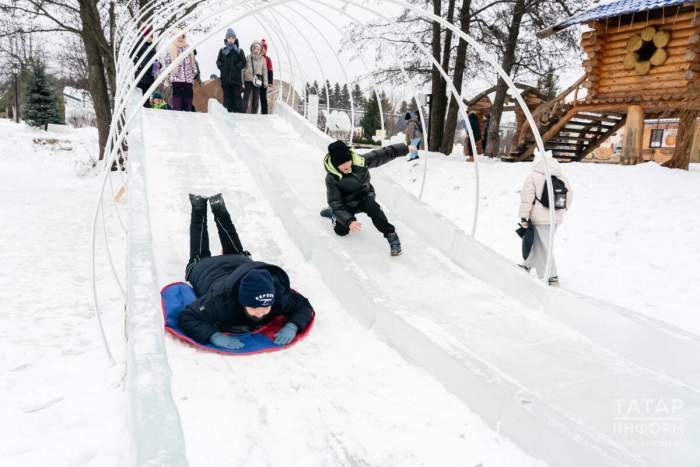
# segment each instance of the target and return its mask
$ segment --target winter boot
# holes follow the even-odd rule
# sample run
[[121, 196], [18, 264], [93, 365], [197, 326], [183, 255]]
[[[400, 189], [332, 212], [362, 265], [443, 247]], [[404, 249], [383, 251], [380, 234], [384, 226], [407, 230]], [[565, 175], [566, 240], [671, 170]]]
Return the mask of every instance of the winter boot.
[[193, 211], [194, 210], [206, 211], [208, 198], [204, 197], [194, 194], [189, 194], [189, 199], [191, 203]]
[[227, 212], [226, 207], [224, 203], [223, 197], [221, 193], [209, 197], [209, 202], [211, 206], [212, 211], [215, 216], [218, 216]]
[[398, 236], [395, 232], [386, 237], [390, 245], [390, 256], [398, 256], [402, 254], [401, 244]]
[[320, 213], [321, 216], [327, 218], [332, 219], [332, 212], [330, 208], [329, 207], [325, 207], [327, 208], [322, 209]]
[[557, 275], [553, 277], [550, 277], [548, 282], [550, 286], [555, 287], [560, 287]]
[[528, 273], [530, 273], [531, 270], [532, 269], [521, 264], [518, 265], [518, 266], [525, 270]]

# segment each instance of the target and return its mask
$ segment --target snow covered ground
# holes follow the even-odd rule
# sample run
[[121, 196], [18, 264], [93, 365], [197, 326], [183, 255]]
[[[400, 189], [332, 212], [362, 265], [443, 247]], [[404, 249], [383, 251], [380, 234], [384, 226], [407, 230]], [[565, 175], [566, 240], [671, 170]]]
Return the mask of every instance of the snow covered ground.
[[[696, 245], [700, 234], [700, 167], [695, 163], [689, 172], [663, 168], [653, 162], [632, 167], [580, 163], [563, 164], [564, 172], [574, 186], [574, 203], [555, 239], [555, 253], [561, 286], [626, 307], [700, 335], [700, 248]], [[481, 180], [479, 218], [476, 233], [477, 239], [515, 262], [521, 262], [519, 237], [515, 234], [520, 191], [524, 179], [531, 170], [531, 163], [507, 163], [481, 158], [479, 166]], [[469, 233], [471, 229], [475, 192], [475, 176], [473, 163], [466, 163], [459, 146], [453, 155], [430, 154], [423, 200]], [[408, 163], [402, 159], [379, 169], [418, 196], [423, 175], [424, 160]]]
[[[90, 224], [99, 182], [98, 177], [80, 177], [86, 174], [87, 151], [95, 149], [97, 130], [87, 129], [67, 134], [38, 131], [0, 119], [0, 191], [2, 222], [0, 229], [0, 295], [4, 299], [0, 319], [0, 466], [124, 466], [128, 458], [128, 440], [125, 426], [123, 385], [124, 365], [124, 309], [121, 297], [114, 285], [102, 244], [98, 248], [98, 279], [104, 323], [117, 365], [109, 368], [98, 334], [93, 311], [89, 268], [90, 248]], [[118, 260], [116, 265], [123, 273], [124, 239], [113, 213], [107, 209], [111, 245]]]

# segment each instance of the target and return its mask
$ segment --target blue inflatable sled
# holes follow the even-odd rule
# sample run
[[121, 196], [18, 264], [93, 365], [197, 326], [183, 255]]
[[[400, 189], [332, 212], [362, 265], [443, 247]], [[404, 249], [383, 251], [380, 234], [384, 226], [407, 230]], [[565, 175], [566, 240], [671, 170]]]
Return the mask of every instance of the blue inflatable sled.
[[179, 313], [188, 304], [198, 299], [190, 285], [182, 282], [178, 282], [169, 285], [162, 289], [161, 293], [162, 305], [165, 322], [165, 329], [177, 337], [186, 341], [197, 347], [216, 352], [228, 354], [246, 355], [280, 350], [293, 346], [307, 335], [313, 326], [313, 319], [303, 333], [298, 334], [290, 344], [283, 346], [274, 345], [274, 336], [286, 323], [287, 317], [277, 316], [266, 326], [251, 334], [236, 334], [237, 338], [246, 346], [241, 350], [231, 350], [219, 348], [210, 344], [202, 344], [188, 337], [179, 327], [177, 318]]

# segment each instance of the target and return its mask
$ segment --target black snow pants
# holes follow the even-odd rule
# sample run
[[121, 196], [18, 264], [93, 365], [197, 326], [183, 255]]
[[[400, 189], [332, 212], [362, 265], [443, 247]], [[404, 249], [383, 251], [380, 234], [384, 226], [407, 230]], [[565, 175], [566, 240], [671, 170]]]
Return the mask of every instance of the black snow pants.
[[266, 115], [268, 114], [268, 112], [267, 87], [264, 87], [260, 88], [260, 96], [261, 114]]
[[[391, 224], [389, 222], [380, 205], [378, 204], [373, 196], [368, 196], [359, 203], [355, 208], [350, 210], [353, 215], [358, 212], [366, 213], [369, 216], [377, 230], [384, 234], [384, 238], [395, 232], [395, 227]], [[350, 231], [349, 227], [344, 226], [333, 217], [332, 222], [335, 233], [340, 236], [346, 236]]]
[[245, 89], [243, 99], [243, 108], [242, 113], [247, 113], [248, 106], [251, 94], [252, 94], [252, 101], [251, 114], [257, 114], [259, 105], [260, 95], [260, 87], [254, 86], [252, 81], [245, 81]]
[[[209, 242], [207, 223], [207, 211], [193, 209], [191, 213], [190, 234], [190, 258], [186, 268], [186, 280], [189, 280], [189, 274], [197, 263], [203, 258], [210, 257]], [[244, 250], [234, 225], [228, 212], [225, 210], [214, 215], [219, 237], [223, 250], [223, 254], [244, 254]]]
[[223, 100], [223, 104], [228, 112], [239, 113], [243, 112], [242, 106], [241, 89], [241, 85], [234, 83], [235, 84], [222, 85], [222, 89], [224, 97]]

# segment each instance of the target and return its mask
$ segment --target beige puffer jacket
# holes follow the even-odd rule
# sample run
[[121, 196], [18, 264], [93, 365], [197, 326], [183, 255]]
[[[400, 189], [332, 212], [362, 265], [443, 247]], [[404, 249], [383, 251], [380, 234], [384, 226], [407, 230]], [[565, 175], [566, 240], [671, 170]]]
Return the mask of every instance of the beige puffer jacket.
[[[549, 224], [549, 209], [545, 208], [539, 201], [535, 201], [535, 196], [541, 200], [546, 178], [546, 174], [543, 159], [533, 164], [533, 170], [526, 179], [523, 186], [520, 194], [521, 200], [519, 211], [519, 218], [530, 219], [534, 225]], [[555, 219], [557, 225], [563, 223], [564, 212], [570, 208], [573, 200], [573, 191], [567, 178], [563, 176], [560, 164], [555, 158], [546, 158], [551, 175], [556, 177], [563, 181], [568, 190], [567, 197], [566, 210], [555, 210]]]
[[[267, 88], [268, 82], [268, 74], [267, 63], [262, 54], [263, 47], [260, 41], [254, 41], [250, 48], [251, 54], [246, 57], [246, 66], [242, 71], [241, 69], [242, 82], [253, 82], [254, 76], [256, 75], [262, 75], [263, 82], [262, 86]], [[259, 54], [254, 54], [253, 52], [255, 45], [259, 46]]]

